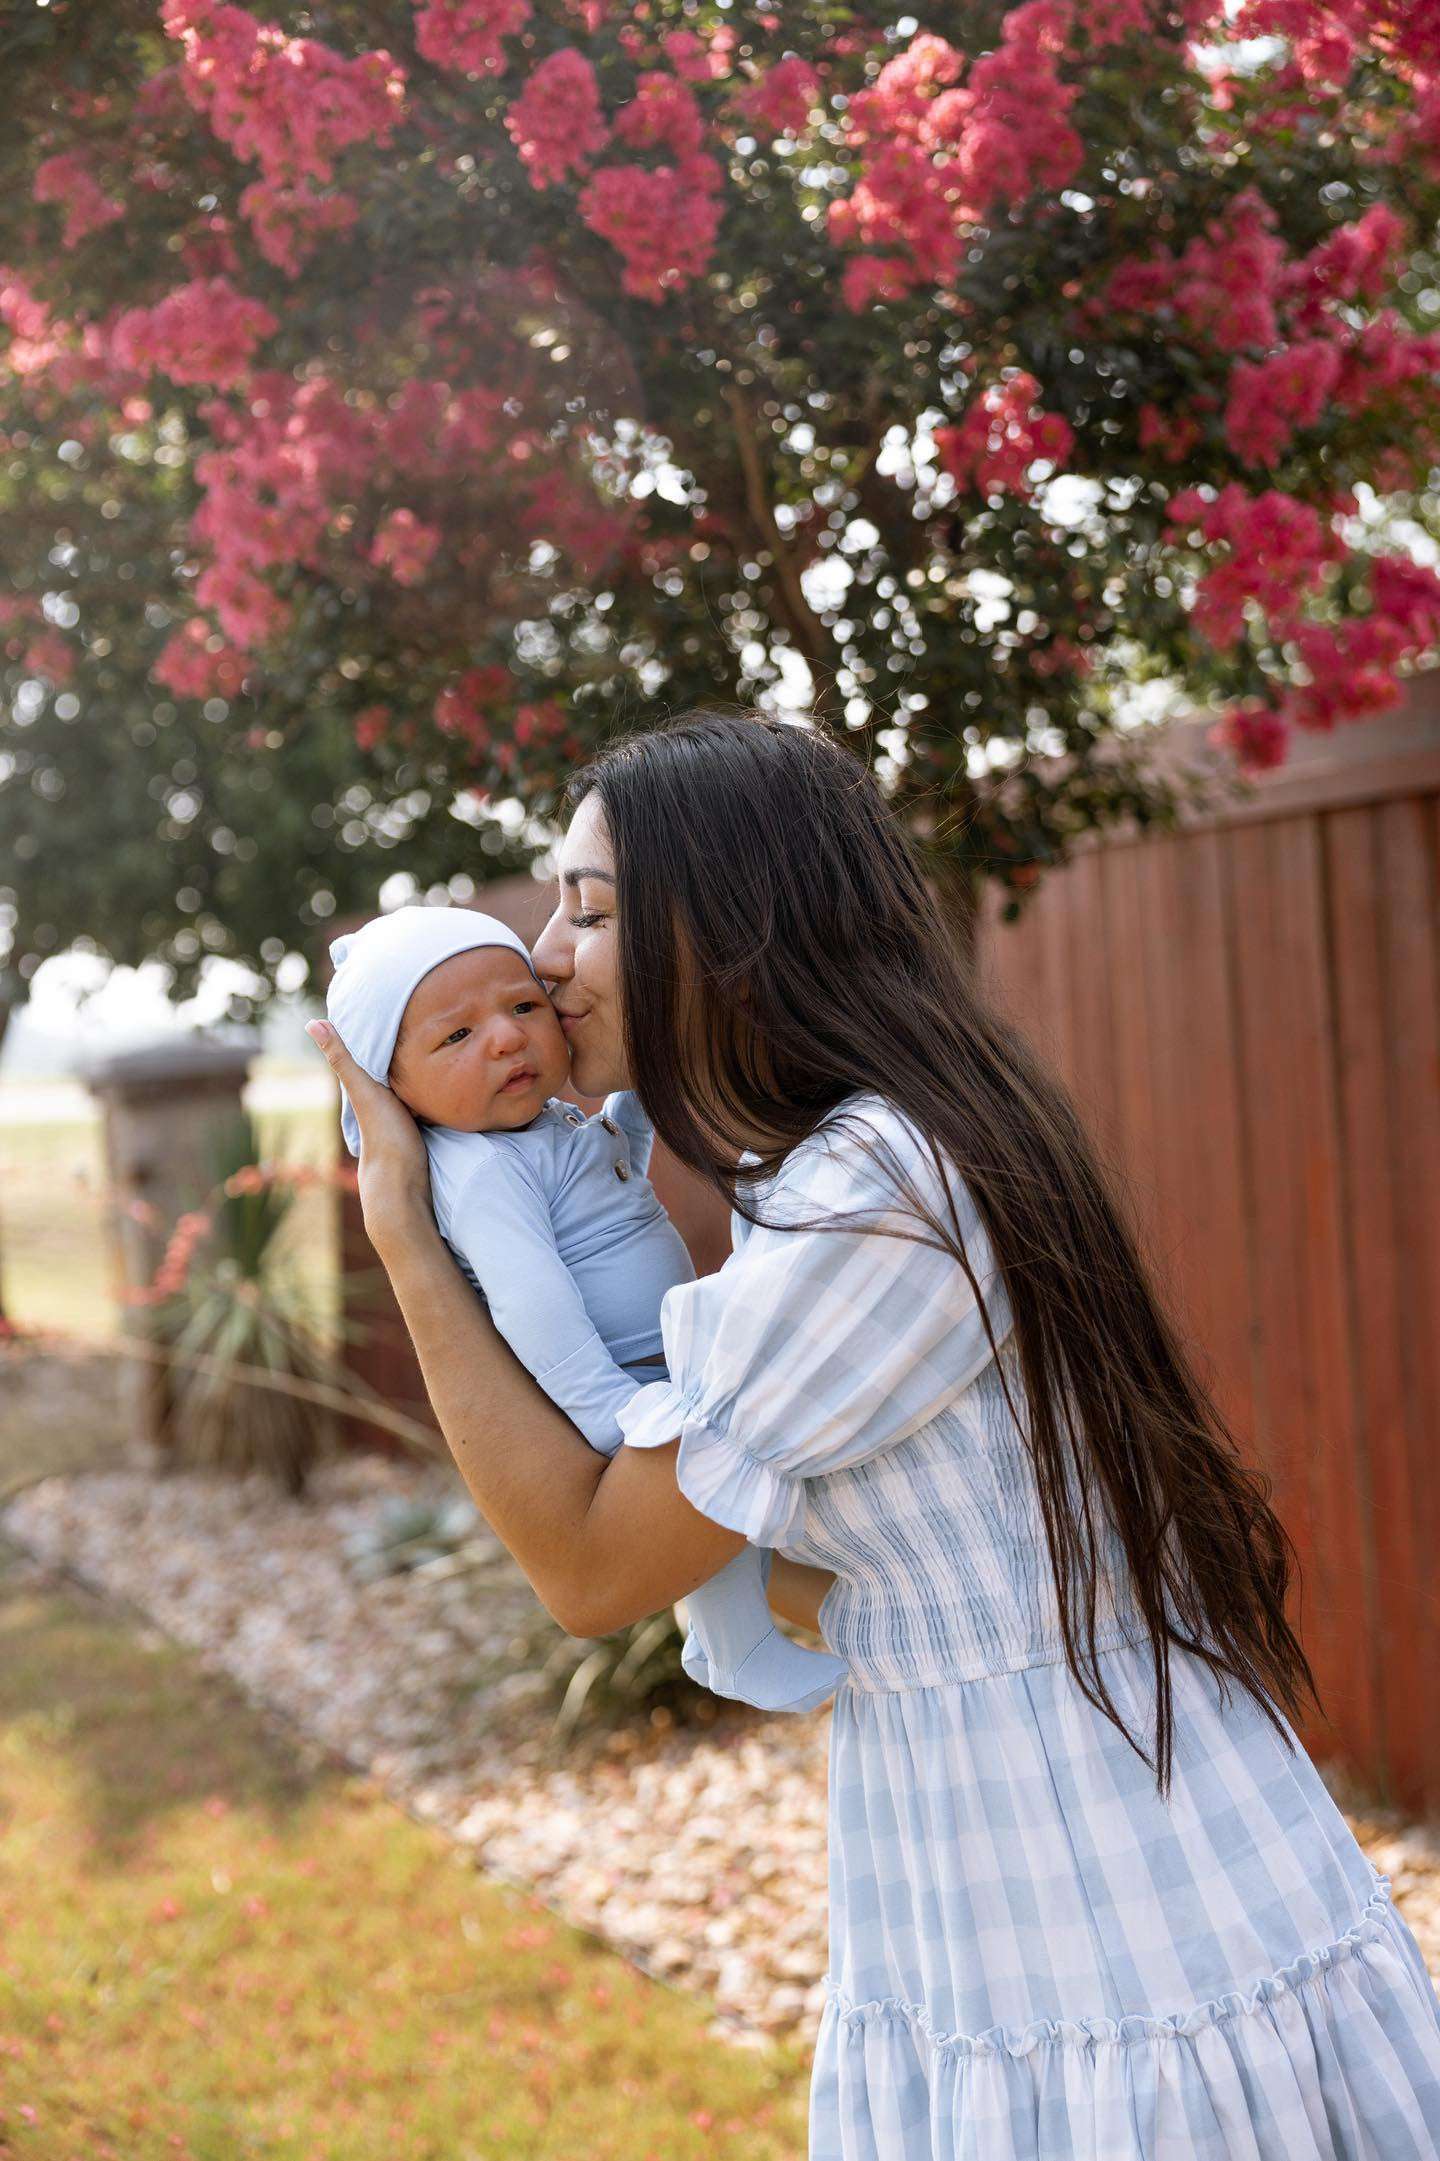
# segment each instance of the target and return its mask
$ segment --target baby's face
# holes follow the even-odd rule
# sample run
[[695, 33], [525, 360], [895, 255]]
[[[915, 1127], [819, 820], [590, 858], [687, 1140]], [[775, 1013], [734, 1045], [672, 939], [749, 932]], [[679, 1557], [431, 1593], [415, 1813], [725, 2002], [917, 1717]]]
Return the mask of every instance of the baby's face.
[[546, 995], [519, 955], [503, 947], [484, 947], [458, 954], [435, 967], [422, 979], [407, 1004], [389, 1073], [390, 1086], [413, 1113], [431, 1122], [466, 1131], [510, 1130], [529, 1124], [547, 1098], [561, 1090], [569, 1078], [569, 1052], [562, 1029]]

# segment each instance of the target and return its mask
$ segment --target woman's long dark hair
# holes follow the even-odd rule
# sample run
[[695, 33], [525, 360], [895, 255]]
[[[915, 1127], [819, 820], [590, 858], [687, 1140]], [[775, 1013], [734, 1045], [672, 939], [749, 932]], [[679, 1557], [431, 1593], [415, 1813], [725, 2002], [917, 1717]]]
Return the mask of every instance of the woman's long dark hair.
[[[1152, 1288], [1144, 1264], [1065, 1090], [979, 994], [909, 841], [873, 779], [849, 748], [815, 729], [738, 712], [704, 709], [612, 744], [570, 782], [569, 805], [597, 793], [615, 850], [621, 991], [630, 1073], [660, 1139], [752, 1222], [747, 1191], [852, 1093], [878, 1091], [923, 1133], [947, 1196], [946, 1161], [964, 1181], [989, 1240], [1010, 1305], [1028, 1415], [1022, 1417], [999, 1373], [1035, 1466], [1066, 1660], [1080, 1687], [1170, 1788], [1174, 1723], [1169, 1648], [1177, 1644], [1250, 1693], [1289, 1744], [1276, 1704], [1296, 1717], [1315, 1680], [1284, 1610], [1295, 1555], [1258, 1471], [1246, 1463]], [[1154, 1757], [1130, 1734], [1103, 1680], [1095, 1645], [1102, 1537], [1097, 1498], [1117, 1530], [1151, 1645], [1157, 1696]], [[948, 1224], [916, 1198], [912, 1235], [950, 1251], [980, 1297], [952, 1200]], [[752, 1170], [733, 1162], [742, 1146], [760, 1157]]]

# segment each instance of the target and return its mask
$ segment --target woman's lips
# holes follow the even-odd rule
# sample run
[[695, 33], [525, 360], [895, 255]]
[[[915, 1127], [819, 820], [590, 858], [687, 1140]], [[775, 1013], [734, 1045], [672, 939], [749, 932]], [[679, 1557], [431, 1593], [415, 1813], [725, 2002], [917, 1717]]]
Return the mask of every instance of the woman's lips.
[[565, 1014], [558, 1015], [563, 1030], [567, 1035], [586, 1017], [582, 1014]]

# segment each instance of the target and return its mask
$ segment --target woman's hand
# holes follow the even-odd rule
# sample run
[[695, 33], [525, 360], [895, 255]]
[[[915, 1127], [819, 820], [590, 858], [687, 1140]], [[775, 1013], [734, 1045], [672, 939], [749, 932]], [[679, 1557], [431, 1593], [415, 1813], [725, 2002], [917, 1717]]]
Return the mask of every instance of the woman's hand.
[[415, 1235], [416, 1229], [427, 1228], [434, 1234], [427, 1153], [416, 1120], [391, 1089], [372, 1080], [353, 1060], [335, 1030], [327, 1022], [311, 1021], [305, 1027], [348, 1094], [361, 1134], [358, 1187], [367, 1234], [383, 1262], [388, 1248]]

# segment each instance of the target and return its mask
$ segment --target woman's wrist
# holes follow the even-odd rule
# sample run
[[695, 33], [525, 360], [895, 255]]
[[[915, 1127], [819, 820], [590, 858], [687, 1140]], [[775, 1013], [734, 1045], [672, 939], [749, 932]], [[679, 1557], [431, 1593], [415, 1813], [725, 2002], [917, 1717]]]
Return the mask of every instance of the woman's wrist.
[[777, 1552], [773, 1554], [766, 1596], [772, 1612], [778, 1617], [820, 1635], [818, 1614], [821, 1603], [836, 1579], [831, 1571], [787, 1559]]

